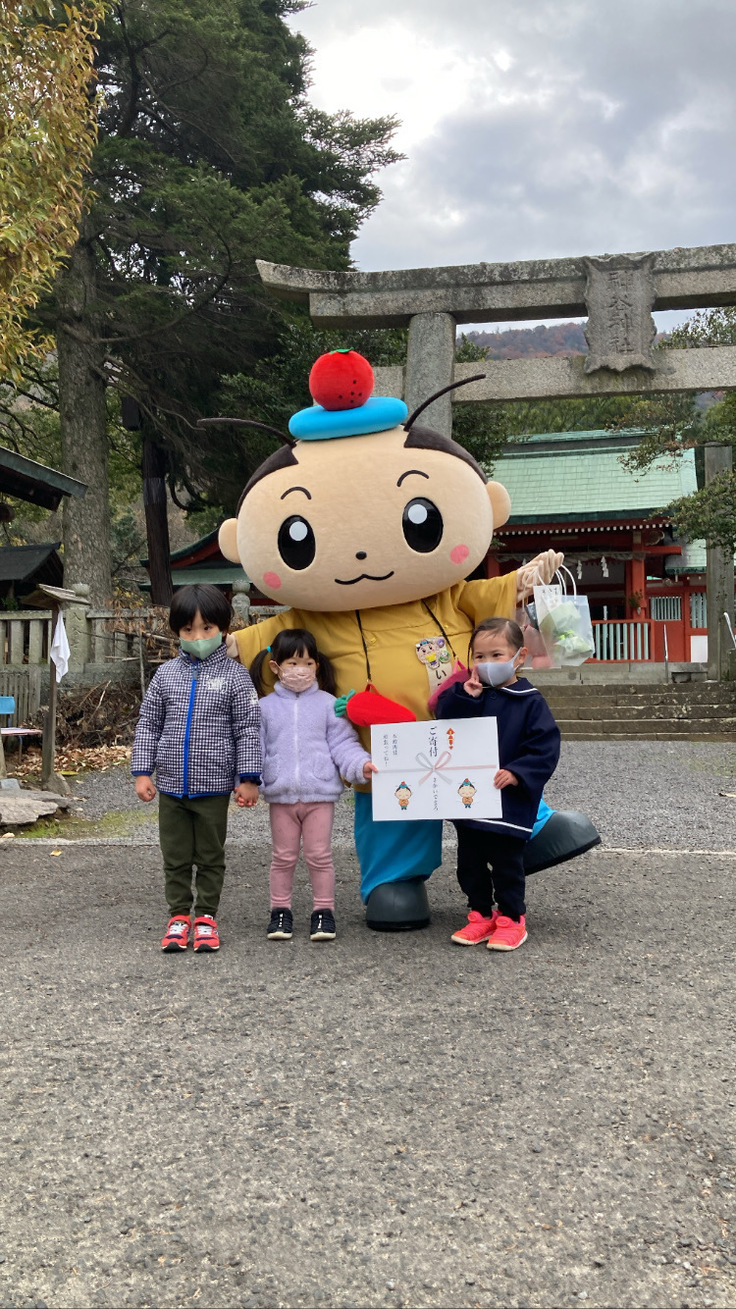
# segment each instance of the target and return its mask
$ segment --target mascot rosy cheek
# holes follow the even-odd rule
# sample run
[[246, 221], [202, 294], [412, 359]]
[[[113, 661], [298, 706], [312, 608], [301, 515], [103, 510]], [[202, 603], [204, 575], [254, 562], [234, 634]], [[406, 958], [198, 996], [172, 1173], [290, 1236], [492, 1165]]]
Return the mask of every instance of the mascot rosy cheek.
[[[339, 351], [320, 357], [310, 375], [310, 391], [318, 402], [290, 419], [291, 439], [260, 466], [244, 490], [236, 517], [222, 524], [219, 545], [228, 559], [239, 561], [258, 589], [289, 610], [235, 635], [238, 657], [247, 666], [282, 628], [307, 628], [334, 665], [339, 694], [369, 749], [368, 723], [430, 717], [426, 701], [467, 654], [469, 635], [479, 620], [494, 615], [513, 617], [519, 597], [530, 592], [534, 577], [549, 581], [563, 556], [549, 550], [519, 572], [492, 579], [464, 580], [485, 558], [495, 527], [505, 522], [511, 509], [508, 494], [499, 483], [488, 482], [478, 463], [456, 442], [415, 422], [421, 409], [409, 419], [404, 401], [388, 397], [371, 399], [372, 369], [355, 351]], [[419, 928], [430, 921], [424, 882], [441, 862], [441, 822], [373, 823], [368, 789], [356, 793], [355, 834], [368, 925], [381, 929]]]

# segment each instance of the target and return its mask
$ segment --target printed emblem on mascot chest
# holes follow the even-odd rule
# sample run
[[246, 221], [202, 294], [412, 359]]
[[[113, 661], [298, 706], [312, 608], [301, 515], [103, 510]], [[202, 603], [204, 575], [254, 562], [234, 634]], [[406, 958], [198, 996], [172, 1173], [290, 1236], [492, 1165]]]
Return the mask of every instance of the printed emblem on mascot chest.
[[430, 694], [443, 684], [452, 671], [452, 661], [451, 654], [444, 636], [433, 635], [420, 639], [416, 644], [416, 653], [419, 660], [426, 668]]

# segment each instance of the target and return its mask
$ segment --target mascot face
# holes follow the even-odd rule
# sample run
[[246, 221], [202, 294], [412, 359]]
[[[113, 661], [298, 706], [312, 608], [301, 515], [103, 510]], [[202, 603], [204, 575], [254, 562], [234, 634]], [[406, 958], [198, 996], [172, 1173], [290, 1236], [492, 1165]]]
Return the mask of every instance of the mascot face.
[[510, 500], [500, 483], [484, 483], [473, 466], [444, 449], [407, 446], [407, 430], [399, 425], [388, 430], [326, 440], [299, 440], [292, 451], [297, 462], [257, 478], [243, 501], [238, 518], [227, 521], [220, 530], [220, 547], [227, 558], [240, 562], [255, 586], [278, 603], [316, 611], [343, 611], [406, 603], [443, 590], [464, 579], [484, 559], [495, 528], [507, 520]]

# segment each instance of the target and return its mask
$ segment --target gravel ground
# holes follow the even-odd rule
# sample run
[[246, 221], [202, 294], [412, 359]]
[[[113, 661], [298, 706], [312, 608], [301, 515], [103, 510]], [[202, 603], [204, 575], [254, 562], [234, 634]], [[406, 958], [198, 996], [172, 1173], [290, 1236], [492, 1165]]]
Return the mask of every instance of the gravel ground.
[[[3, 990], [2, 1121], [4, 1203], [0, 1220], [0, 1305], [76, 1309], [141, 1306], [211, 1309], [331, 1306], [653, 1306], [732, 1307], [736, 1301], [733, 1037], [736, 916], [729, 914], [735, 858], [598, 851], [529, 881], [529, 941], [514, 955], [459, 949], [448, 938], [463, 912], [450, 857], [429, 884], [434, 922], [424, 933], [371, 934], [362, 923], [354, 852], [338, 846], [338, 941], [312, 946], [306, 935], [309, 907], [303, 887], [295, 900], [296, 937], [284, 945], [265, 940], [267, 843], [233, 849], [220, 920], [225, 944], [218, 956], [162, 956], [157, 945], [163, 921], [159, 856], [151, 847], [120, 844], [113, 850], [15, 840], [0, 843], [6, 934], [0, 965]], [[672, 776], [682, 794], [696, 782], [691, 811], [707, 807], [717, 773], [665, 771], [666, 756], [642, 752], [629, 778], [640, 782], [626, 802], [671, 805], [661, 779]], [[714, 816], [709, 830], [724, 843]]]
[[[545, 795], [553, 807], [583, 810], [592, 818], [608, 847], [625, 848], [736, 850], [736, 799], [718, 792], [736, 792], [736, 748], [730, 743], [640, 742], [565, 742], [560, 763]], [[130, 838], [138, 842], [157, 842], [156, 805], [147, 809], [137, 801], [127, 769], [119, 768], [106, 773], [92, 774], [73, 784], [76, 795], [87, 797], [77, 808], [92, 821], [112, 812], [132, 810], [137, 818]], [[229, 828], [231, 841], [269, 840], [267, 807], [261, 803], [255, 811], [243, 811], [232, 805]], [[334, 844], [352, 846], [352, 801], [349, 794], [337, 809]], [[448, 844], [453, 842], [452, 828], [446, 825]]]

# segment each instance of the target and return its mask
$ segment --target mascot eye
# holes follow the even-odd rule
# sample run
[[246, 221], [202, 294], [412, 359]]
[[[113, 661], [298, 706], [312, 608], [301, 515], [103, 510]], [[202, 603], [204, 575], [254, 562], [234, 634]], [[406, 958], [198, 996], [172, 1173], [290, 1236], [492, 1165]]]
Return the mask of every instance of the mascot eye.
[[293, 570], [301, 570], [307, 568], [314, 560], [316, 548], [314, 533], [309, 522], [299, 515], [288, 517], [282, 524], [278, 534], [278, 547], [281, 557], [289, 568]]
[[402, 522], [403, 532], [408, 545], [412, 550], [423, 553], [431, 552], [439, 545], [443, 534], [443, 520], [439, 510], [433, 502], [424, 498], [417, 498], [410, 501], [404, 508]]

